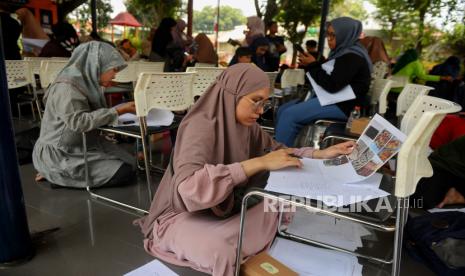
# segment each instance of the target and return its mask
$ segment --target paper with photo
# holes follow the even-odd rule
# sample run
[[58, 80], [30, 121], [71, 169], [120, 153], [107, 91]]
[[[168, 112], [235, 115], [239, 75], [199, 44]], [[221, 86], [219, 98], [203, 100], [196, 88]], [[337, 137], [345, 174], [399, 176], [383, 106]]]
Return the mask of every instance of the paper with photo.
[[[324, 106], [341, 102], [357, 98], [356, 97], [350, 85], [346, 86], [339, 91], [335, 93], [330, 93], [320, 86], [316, 82], [310, 74], [311, 73], [307, 73], [306, 75], [310, 82], [321, 105]], [[331, 75], [332, 71], [333, 71], [334, 67], [335, 60], [333, 59], [323, 64], [322, 65], [322, 69], [325, 70], [328, 75]]]
[[[380, 168], [399, 151], [402, 144], [406, 138], [405, 134], [395, 127], [382, 117], [376, 114], [370, 122], [358, 140], [351, 154], [324, 161], [324, 165], [328, 168], [328, 172], [336, 178], [342, 177], [335, 172], [342, 170], [348, 174], [343, 176], [349, 183], [359, 181], [374, 174]], [[356, 173], [347, 173], [351, 169]]]
[[302, 276], [355, 276], [362, 275], [362, 270], [363, 266], [358, 263], [357, 257], [352, 255], [332, 250], [324, 249], [277, 237], [269, 251], [270, 255]]
[[153, 276], [178, 276], [178, 275], [158, 260], [154, 260], [154, 261], [148, 263], [124, 275], [125, 276], [144, 276], [148, 275]]
[[[147, 126], [168, 126], [172, 124], [174, 119], [174, 115], [171, 111], [167, 110], [157, 109], [154, 108], [149, 111], [147, 118]], [[126, 113], [118, 116], [118, 124], [114, 125], [115, 127], [128, 126], [139, 126], [139, 118], [134, 114], [130, 113]]]

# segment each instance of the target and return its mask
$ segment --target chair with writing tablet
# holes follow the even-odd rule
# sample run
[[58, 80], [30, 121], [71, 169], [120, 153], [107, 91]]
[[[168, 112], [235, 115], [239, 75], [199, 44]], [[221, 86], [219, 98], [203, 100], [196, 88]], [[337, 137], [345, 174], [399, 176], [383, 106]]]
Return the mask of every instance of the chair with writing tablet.
[[[192, 104], [193, 99], [192, 94], [192, 84], [195, 73], [141, 73], [138, 78], [134, 93], [134, 97], [136, 108], [136, 115], [139, 121], [139, 126], [117, 127], [102, 127], [98, 130], [124, 135], [138, 139], [142, 141], [143, 152], [148, 194], [148, 203], [152, 200], [150, 160], [152, 158], [147, 144], [149, 135], [176, 129], [180, 122], [180, 118], [175, 116], [175, 120], [170, 126], [162, 127], [149, 127], [147, 124], [147, 116], [150, 110], [155, 108], [164, 110], [175, 111], [182, 111], [188, 109]], [[92, 189], [92, 179], [90, 179], [88, 171], [88, 164], [86, 133], [83, 133], [83, 138], [85, 169], [87, 188], [92, 197], [108, 201], [118, 205], [138, 211], [138, 212], [147, 213], [149, 209], [143, 209], [94, 193]]]
[[298, 241], [354, 255], [362, 259], [379, 264], [392, 265], [390, 274], [398, 276], [400, 271], [403, 230], [405, 225], [409, 208], [409, 196], [414, 193], [419, 180], [424, 177], [430, 177], [432, 173], [432, 168], [428, 160], [430, 139], [433, 133], [446, 114], [461, 111], [460, 105], [446, 100], [428, 96], [418, 96], [405, 115], [402, 123], [401, 130], [406, 133], [407, 137], [400, 149], [397, 159], [397, 167], [394, 185], [391, 190], [391, 194], [395, 199], [396, 204], [391, 216], [387, 219], [375, 220], [366, 213], [340, 212], [324, 208], [320, 208], [316, 205], [301, 200], [290, 199], [282, 194], [255, 188], [246, 193], [242, 201], [238, 242], [236, 260], [236, 275], [239, 275], [239, 270], [242, 259], [241, 254], [248, 200], [250, 197], [257, 196], [276, 200], [281, 204], [290, 204], [308, 209], [310, 211], [359, 224], [378, 231], [394, 233], [392, 255], [387, 258], [380, 258], [346, 249], [323, 242], [317, 241], [287, 232], [281, 228], [282, 218], [282, 212], [280, 212], [278, 231], [279, 235]]

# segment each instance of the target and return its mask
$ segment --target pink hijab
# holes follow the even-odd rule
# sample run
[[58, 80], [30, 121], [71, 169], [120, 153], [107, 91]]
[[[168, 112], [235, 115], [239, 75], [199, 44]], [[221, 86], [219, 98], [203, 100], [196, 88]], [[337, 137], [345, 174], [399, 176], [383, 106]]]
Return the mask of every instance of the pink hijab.
[[225, 70], [200, 98], [180, 124], [173, 155], [170, 164], [161, 181], [151, 206], [149, 215], [141, 220], [142, 231], [147, 238], [151, 235], [153, 224], [158, 217], [169, 211], [173, 211], [177, 213], [185, 212], [186, 208], [178, 192], [178, 186], [197, 171], [203, 168], [205, 164], [230, 164], [263, 155], [265, 149], [276, 145], [268, 135], [263, 133], [258, 124], [248, 127], [236, 122], [235, 113], [236, 106], [241, 97], [260, 89], [269, 88], [269, 81], [265, 73], [257, 67], [251, 64], [240, 63], [232, 66]]

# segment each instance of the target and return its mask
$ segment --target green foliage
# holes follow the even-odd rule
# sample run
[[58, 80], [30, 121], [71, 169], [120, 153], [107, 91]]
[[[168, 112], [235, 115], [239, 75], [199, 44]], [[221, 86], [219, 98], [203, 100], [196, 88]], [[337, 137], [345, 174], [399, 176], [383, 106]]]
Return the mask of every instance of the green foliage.
[[181, 7], [182, 3], [182, 0], [125, 0], [125, 4], [128, 12], [134, 15], [137, 20], [145, 27], [153, 27], [157, 26], [163, 18], [168, 17], [174, 17]]
[[330, 12], [330, 17], [332, 18], [336, 18], [344, 16], [348, 16], [358, 20], [362, 21], [366, 20], [368, 16], [367, 12], [363, 6], [363, 1], [361, 0], [345, 0], [334, 5]]
[[[195, 32], [214, 33], [214, 24], [216, 20], [217, 12], [216, 7], [209, 6], [205, 6], [201, 11], [194, 11], [193, 18], [193, 28]], [[220, 14], [219, 31], [226, 31], [234, 29], [235, 26], [242, 25], [246, 24], [246, 19], [241, 10], [227, 6], [220, 6]]]
[[[97, 10], [97, 28], [102, 29], [106, 27], [111, 19], [110, 14], [114, 11], [110, 3], [110, 0], [96, 0]], [[81, 27], [81, 34], [84, 30], [88, 33], [92, 32], [90, 23], [91, 19], [90, 17], [91, 13], [91, 9], [89, 3], [87, 2], [77, 8], [74, 12], [74, 14]]]
[[446, 45], [451, 49], [453, 54], [465, 57], [465, 24], [460, 24], [460, 23], [455, 25], [455, 26], [451, 32], [446, 33], [444, 43]]
[[[465, 0], [374, 0], [370, 0], [378, 9], [376, 17], [381, 23], [383, 28], [389, 33], [389, 37], [391, 41], [397, 38], [401, 39], [402, 43], [396, 52], [402, 51], [412, 46], [417, 48], [420, 52], [423, 48], [436, 42], [438, 30], [426, 22], [432, 22], [432, 19], [437, 19], [441, 17], [444, 22], [453, 22], [458, 20], [458, 14], [462, 14], [465, 7]], [[447, 15], [444, 15], [444, 11], [447, 11]]]

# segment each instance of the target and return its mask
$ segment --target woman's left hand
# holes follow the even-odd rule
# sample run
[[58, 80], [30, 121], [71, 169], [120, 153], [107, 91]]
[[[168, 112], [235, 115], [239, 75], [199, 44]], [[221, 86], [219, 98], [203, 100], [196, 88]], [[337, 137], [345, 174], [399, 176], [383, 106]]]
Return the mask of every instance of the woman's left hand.
[[299, 61], [300, 64], [305, 66], [316, 61], [316, 60], [312, 55], [304, 53], [299, 53], [298, 57]]
[[350, 154], [353, 150], [354, 147], [356, 143], [353, 141], [349, 141], [335, 145], [323, 150], [318, 150], [314, 151], [313, 156], [313, 158], [318, 159], [329, 159], [337, 157], [344, 154]]

